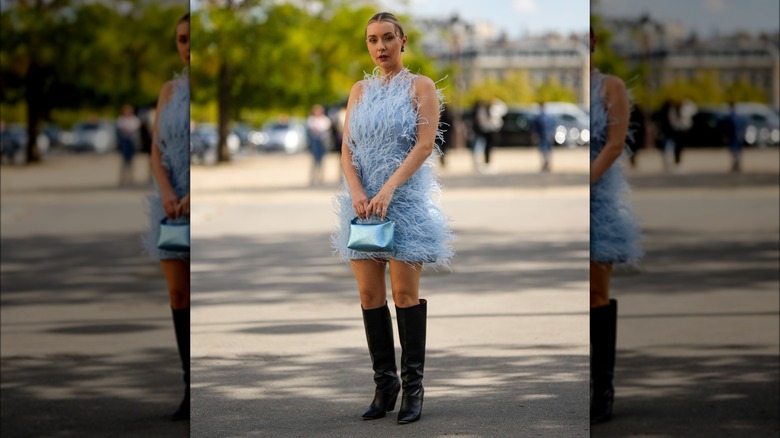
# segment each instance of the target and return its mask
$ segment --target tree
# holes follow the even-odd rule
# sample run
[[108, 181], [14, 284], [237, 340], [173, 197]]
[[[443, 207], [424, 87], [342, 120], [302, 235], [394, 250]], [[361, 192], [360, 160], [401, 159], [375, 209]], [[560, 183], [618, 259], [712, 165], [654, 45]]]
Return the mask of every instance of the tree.
[[[220, 161], [229, 160], [226, 143], [231, 121], [244, 120], [258, 113], [267, 116], [275, 113], [306, 114], [313, 104], [331, 104], [345, 101], [352, 85], [375, 67], [365, 47], [365, 23], [378, 10], [372, 2], [353, 3], [347, 0], [325, 0], [315, 3], [298, 2], [226, 1], [211, 1], [193, 15], [193, 61], [193, 101], [198, 108], [216, 108], [220, 134]], [[405, 63], [411, 71], [439, 78], [432, 64], [419, 49], [416, 30], [408, 28], [409, 42], [405, 55]]]
[[5, 104], [25, 103], [28, 131], [27, 162], [40, 161], [36, 140], [42, 122], [50, 119], [54, 109], [114, 109], [125, 103], [145, 105], [154, 100], [164, 80], [170, 77], [177, 63], [173, 28], [178, 18], [185, 10], [184, 5], [169, 5], [164, 7], [151, 0], [134, 0], [122, 3], [129, 7], [123, 10], [117, 8], [120, 3], [67, 0], [45, 0], [26, 1], [18, 0], [9, 3], [0, 15], [1, 30], [0, 53], [0, 101]]

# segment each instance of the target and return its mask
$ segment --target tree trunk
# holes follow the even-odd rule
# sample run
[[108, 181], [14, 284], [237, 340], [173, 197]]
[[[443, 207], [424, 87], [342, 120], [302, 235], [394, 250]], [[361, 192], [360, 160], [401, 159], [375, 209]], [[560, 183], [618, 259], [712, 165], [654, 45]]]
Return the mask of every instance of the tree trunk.
[[231, 73], [229, 68], [224, 61], [219, 68], [218, 81], [218, 129], [219, 133], [218, 154], [218, 162], [224, 162], [231, 161], [230, 153], [227, 144], [227, 140], [229, 132], [230, 114], [230, 104], [231, 98], [230, 93]]
[[41, 155], [37, 145], [37, 139], [40, 123], [43, 117], [43, 95], [42, 90], [43, 84], [42, 75], [42, 71], [37, 62], [33, 61], [27, 73], [25, 80], [25, 98], [27, 106], [27, 128], [28, 142], [26, 150], [26, 163], [33, 163], [41, 161]]

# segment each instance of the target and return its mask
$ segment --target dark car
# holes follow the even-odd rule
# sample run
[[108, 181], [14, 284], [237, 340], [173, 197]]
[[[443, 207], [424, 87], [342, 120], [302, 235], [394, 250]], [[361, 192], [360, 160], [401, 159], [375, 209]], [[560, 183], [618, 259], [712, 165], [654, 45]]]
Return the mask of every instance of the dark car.
[[697, 113], [693, 116], [693, 123], [690, 130], [683, 134], [683, 141], [686, 146], [695, 147], [700, 147], [723, 146], [727, 144], [729, 138], [727, 118], [727, 114], [724, 110], [717, 108], [709, 108], [705, 107], [699, 109]]
[[503, 119], [503, 124], [496, 137], [495, 146], [528, 146], [536, 144], [535, 129], [537, 114], [530, 110], [517, 108], [510, 108], [505, 115]]
[[[724, 106], [716, 107], [700, 107], [692, 119], [693, 123], [689, 130], [680, 134], [682, 141], [686, 147], [721, 147], [728, 144], [731, 134], [731, 126], [728, 107]], [[780, 125], [777, 114], [764, 104], [756, 103], [737, 103], [736, 108], [737, 113], [744, 123], [741, 130], [742, 140], [743, 145], [761, 147], [780, 144]], [[654, 113], [653, 118], [657, 126], [660, 126], [664, 115], [660, 109]], [[663, 132], [657, 136], [657, 147], [662, 148], [664, 140]]]

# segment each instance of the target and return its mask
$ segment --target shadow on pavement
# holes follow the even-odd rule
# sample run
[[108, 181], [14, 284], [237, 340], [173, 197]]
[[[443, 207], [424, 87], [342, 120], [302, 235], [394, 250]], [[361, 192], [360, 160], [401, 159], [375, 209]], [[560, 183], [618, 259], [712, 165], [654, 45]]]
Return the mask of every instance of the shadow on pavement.
[[[122, 235], [12, 237], [2, 238], [2, 291], [0, 298], [3, 311], [2, 388], [2, 437], [52, 436], [107, 437], [185, 437], [190, 435], [187, 422], [173, 424], [168, 418], [178, 404], [183, 392], [180, 364], [167, 311], [168, 298], [164, 280], [157, 264], [141, 254], [138, 233], [127, 233]], [[170, 335], [170, 348], [151, 348], [161, 331]], [[13, 346], [23, 347], [24, 351], [35, 351], [34, 357], [13, 354]], [[161, 313], [147, 314], [147, 309], [162, 309]], [[53, 353], [71, 350], [66, 354]]]
[[31, 357], [2, 357], [2, 437], [42, 437], [65, 436], [94, 437], [189, 437], [188, 422], [172, 422], [168, 418], [178, 404], [183, 391], [183, 383], [175, 389], [171, 382], [181, 382], [181, 373], [175, 353], [172, 349], [146, 349], [129, 360], [118, 361], [110, 355], [51, 355]]
[[[777, 436], [780, 429], [777, 412], [780, 407], [780, 364], [776, 355], [758, 354], [754, 346], [709, 346], [674, 344], [673, 348], [687, 350], [693, 357], [651, 354], [640, 350], [619, 350], [616, 368], [616, 396], [613, 421], [592, 427], [593, 437], [657, 436], [672, 437], [762, 437]], [[722, 349], [729, 349], [728, 354], [723, 354]], [[708, 350], [721, 349], [720, 353]]]
[[686, 174], [672, 174], [664, 173], [648, 175], [630, 175], [630, 183], [636, 189], [675, 189], [679, 188], [698, 189], [721, 189], [771, 187], [776, 188], [780, 182], [780, 174], [768, 172], [762, 173], [739, 173], [717, 172], [708, 173], [699, 172]]
[[359, 416], [373, 397], [373, 383], [368, 356], [362, 348], [344, 348], [331, 350], [325, 357], [262, 355], [194, 360], [193, 415], [192, 436], [315, 436], [332, 437], [357, 436], [442, 436], [446, 435], [493, 436], [531, 436], [588, 436], [587, 403], [589, 367], [587, 357], [528, 353], [511, 346], [499, 358], [477, 345], [464, 347], [471, 353], [467, 357], [433, 349], [429, 350], [426, 363], [426, 395], [422, 421], [409, 427], [396, 424], [397, 408], [382, 420], [362, 421]]
[[99, 303], [127, 300], [150, 300], [164, 304], [168, 298], [162, 273], [157, 262], [151, 260], [142, 254], [139, 233], [128, 233], [119, 235], [69, 236], [47, 236], [12, 238], [3, 238], [0, 252], [2, 263], [0, 304], [6, 309], [11, 306]]
[[707, 293], [717, 289], [732, 289], [736, 291], [766, 287], [775, 288], [780, 280], [780, 271], [777, 264], [780, 254], [776, 236], [760, 236], [739, 239], [717, 236], [719, 240], [695, 239], [685, 239], [692, 235], [668, 229], [643, 229], [648, 241], [645, 257], [642, 262], [647, 271], [634, 281], [618, 277], [622, 274], [617, 270], [615, 287], [626, 293], [635, 292], [666, 294], [683, 292], [690, 293]]
[[[332, 254], [328, 233], [314, 233], [251, 238], [228, 236], [194, 239], [192, 254], [193, 260], [192, 284], [197, 306], [206, 305], [267, 304], [320, 298], [349, 300], [356, 298], [356, 287], [349, 267]], [[532, 289], [553, 289], [584, 294], [583, 283], [588, 280], [587, 241], [541, 242], [495, 232], [457, 231], [456, 256], [453, 260], [452, 271], [427, 272], [423, 274], [421, 289], [431, 288], [452, 293], [470, 294], [482, 291], [494, 293], [517, 293]], [[207, 297], [202, 292], [217, 293]], [[522, 264], [530, 264], [534, 268], [528, 268]]]

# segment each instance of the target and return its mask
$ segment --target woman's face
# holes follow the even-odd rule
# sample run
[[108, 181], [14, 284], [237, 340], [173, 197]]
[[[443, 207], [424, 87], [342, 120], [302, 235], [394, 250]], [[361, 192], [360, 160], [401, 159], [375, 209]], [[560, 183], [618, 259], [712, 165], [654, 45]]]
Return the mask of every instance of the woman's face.
[[176, 40], [177, 48], [181, 58], [186, 65], [190, 65], [190, 28], [189, 21], [183, 21], [177, 25], [176, 32]]
[[367, 48], [377, 66], [387, 68], [401, 62], [401, 48], [406, 42], [406, 35], [402, 38], [398, 36], [396, 28], [392, 23], [384, 21], [379, 21], [368, 24], [367, 31]]

